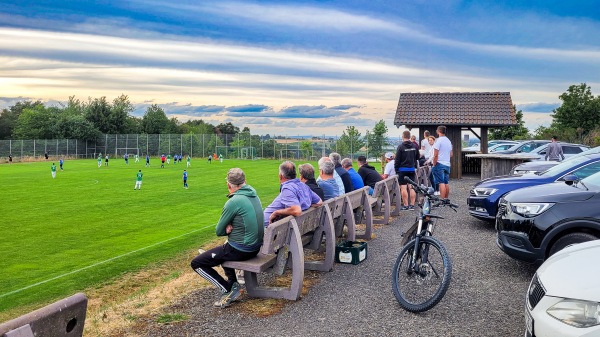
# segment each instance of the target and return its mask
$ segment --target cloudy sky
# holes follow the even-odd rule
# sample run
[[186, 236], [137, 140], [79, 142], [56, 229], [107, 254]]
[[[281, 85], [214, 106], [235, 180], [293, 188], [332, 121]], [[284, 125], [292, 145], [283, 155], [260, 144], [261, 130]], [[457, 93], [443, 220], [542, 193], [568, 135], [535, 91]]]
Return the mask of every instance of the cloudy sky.
[[531, 129], [550, 123], [549, 112], [560, 104], [558, 97], [572, 84], [587, 83], [595, 94], [600, 94], [600, 13], [596, 1], [496, 1], [411, 0], [249, 1], [208, 0], [56, 1], [2, 0], [0, 17], [0, 109], [23, 99], [40, 99], [55, 105], [73, 95], [82, 100], [104, 96], [111, 100], [121, 94], [127, 94], [136, 107], [135, 114], [141, 116], [150, 104], [160, 104], [169, 115], [184, 121], [201, 118], [211, 123], [231, 122], [240, 127], [248, 126], [253, 133], [300, 135], [339, 134], [349, 125], [354, 125], [363, 133], [381, 119], [385, 120], [392, 136], [399, 132], [392, 122], [400, 92], [510, 91], [517, 108], [524, 111], [526, 124]]

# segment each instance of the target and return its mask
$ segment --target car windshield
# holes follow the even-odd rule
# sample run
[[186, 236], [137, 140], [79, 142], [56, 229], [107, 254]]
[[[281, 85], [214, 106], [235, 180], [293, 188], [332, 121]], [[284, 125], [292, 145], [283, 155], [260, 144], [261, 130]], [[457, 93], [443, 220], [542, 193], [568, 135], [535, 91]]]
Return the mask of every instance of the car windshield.
[[544, 176], [553, 176], [559, 174], [564, 171], [569, 169], [590, 159], [590, 158], [586, 156], [582, 156], [580, 157], [574, 157], [567, 161], [564, 161], [552, 167], [547, 170], [540, 173], [539, 174], [539, 175]]

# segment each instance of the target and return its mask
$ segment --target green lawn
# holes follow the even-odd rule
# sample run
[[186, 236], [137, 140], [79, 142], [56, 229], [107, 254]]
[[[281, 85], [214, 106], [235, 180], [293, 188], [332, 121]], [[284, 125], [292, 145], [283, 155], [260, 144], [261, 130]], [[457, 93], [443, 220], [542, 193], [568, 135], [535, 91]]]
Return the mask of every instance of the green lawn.
[[[71, 160], [65, 162], [64, 171], [58, 170], [56, 180], [51, 177], [50, 162], [0, 164], [0, 180], [3, 189], [0, 210], [2, 217], [0, 255], [0, 312], [21, 306], [52, 301], [113, 279], [123, 273], [138, 270], [152, 263], [171, 258], [181, 252], [200, 245], [215, 237], [214, 225], [218, 219], [227, 194], [225, 176], [230, 167], [240, 167], [246, 172], [247, 180], [258, 192], [264, 209], [280, 191], [277, 176], [279, 162], [268, 160], [249, 161], [245, 160], [227, 160], [210, 164], [204, 159], [193, 159], [189, 170], [189, 189], [183, 189], [182, 176], [186, 163], [165, 165], [161, 170], [159, 159], [152, 158], [150, 167], [145, 167], [145, 162], [125, 164], [122, 159], [112, 159], [108, 167], [98, 168], [96, 160]], [[144, 174], [142, 189], [134, 192], [136, 174], [140, 168]]]

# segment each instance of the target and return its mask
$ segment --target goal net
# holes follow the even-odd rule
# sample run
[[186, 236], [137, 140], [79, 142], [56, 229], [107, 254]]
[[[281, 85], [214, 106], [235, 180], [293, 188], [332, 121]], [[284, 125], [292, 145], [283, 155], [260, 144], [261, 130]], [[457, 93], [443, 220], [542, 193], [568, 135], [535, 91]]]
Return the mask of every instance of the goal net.
[[217, 157], [221, 156], [226, 159], [256, 159], [257, 152], [255, 147], [251, 147], [245, 146], [246, 147], [228, 146], [215, 146], [215, 152]]
[[125, 156], [124, 155], [124, 154], [128, 154], [130, 156], [140, 155], [140, 149], [138, 148], [116, 148], [116, 156], [121, 157]]

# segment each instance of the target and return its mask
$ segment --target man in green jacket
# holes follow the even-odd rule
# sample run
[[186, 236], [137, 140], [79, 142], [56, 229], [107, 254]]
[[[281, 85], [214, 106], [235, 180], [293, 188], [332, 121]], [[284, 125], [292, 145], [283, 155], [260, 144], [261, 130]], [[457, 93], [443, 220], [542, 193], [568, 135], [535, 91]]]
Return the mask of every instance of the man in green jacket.
[[245, 173], [239, 168], [231, 168], [227, 175], [227, 186], [229, 191], [228, 200], [224, 205], [221, 216], [216, 226], [216, 236], [229, 236], [225, 244], [202, 253], [192, 260], [191, 265], [192, 269], [221, 290], [221, 297], [213, 306], [223, 308], [228, 306], [240, 296], [240, 286], [236, 279], [235, 269], [223, 268], [227, 279], [223, 278], [213, 267], [220, 265], [226, 261], [240, 261], [247, 260], [257, 255], [263, 242], [264, 228], [263, 224], [264, 220], [261, 202], [253, 188], [246, 184]]

